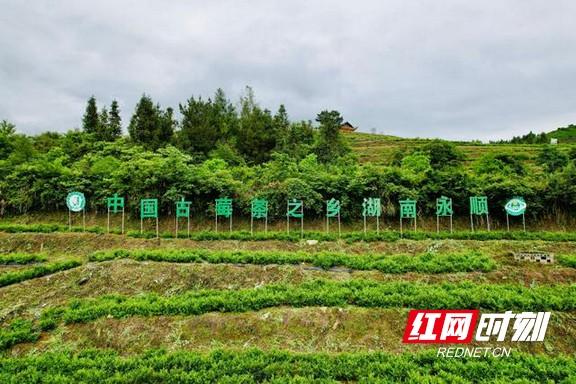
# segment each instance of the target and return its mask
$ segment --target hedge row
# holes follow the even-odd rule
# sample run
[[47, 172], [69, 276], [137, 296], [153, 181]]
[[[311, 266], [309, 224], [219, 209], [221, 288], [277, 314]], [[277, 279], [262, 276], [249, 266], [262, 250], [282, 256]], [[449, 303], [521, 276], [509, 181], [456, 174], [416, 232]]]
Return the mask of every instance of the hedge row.
[[[536, 240], [564, 242], [569, 241], [576, 241], [576, 232], [548, 232], [544, 231], [530, 232], [514, 231], [510, 232], [496, 231], [482, 231], [472, 232], [468, 231], [442, 232], [406, 231], [402, 235], [397, 231], [368, 232], [366, 235], [362, 232], [343, 232], [340, 237], [336, 232], [329, 233], [314, 231], [305, 231], [303, 238], [327, 241], [335, 241], [341, 239], [348, 242], [365, 241], [396, 241], [400, 239], [423, 240], [429, 239], [436, 240], [448, 239], [463, 240], [476, 240], [480, 241], [491, 240]], [[300, 241], [302, 238], [299, 232], [286, 233], [282, 231], [256, 232], [252, 234], [246, 231], [221, 232], [207, 231], [191, 232], [189, 239], [201, 241], [206, 240], [235, 240], [258, 241], [267, 240]], [[42, 233], [69, 232], [68, 226], [56, 224], [0, 224], [0, 231], [9, 233], [30, 232]], [[156, 238], [156, 232], [127, 231], [127, 236], [138, 238]], [[101, 234], [106, 232], [104, 227], [87, 227], [84, 232]], [[173, 231], [159, 233], [161, 238], [175, 238]], [[73, 227], [71, 232], [83, 232], [83, 227]], [[187, 238], [186, 232], [179, 233], [179, 238]], [[118, 231], [111, 232], [119, 235]]]
[[38, 254], [11, 253], [10, 254], [0, 255], [0, 265], [7, 265], [16, 264], [20, 265], [46, 261], [47, 260], [46, 256]]
[[565, 311], [576, 309], [576, 285], [559, 285], [530, 288], [518, 285], [475, 284], [470, 282], [433, 284], [414, 282], [377, 282], [369, 280], [349, 280], [344, 282], [320, 280], [315, 280], [297, 285], [277, 284], [252, 289], [230, 290], [196, 290], [173, 296], [162, 296], [152, 293], [135, 296], [108, 295], [102, 297], [73, 300], [66, 306], [47, 309], [41, 314], [41, 328], [46, 329], [54, 328], [61, 320], [67, 323], [78, 323], [87, 322], [106, 316], [118, 318], [133, 316], [186, 315], [198, 315], [209, 312], [243, 312], [284, 305], [297, 307], [314, 306], [343, 306], [352, 305], [364, 307], [396, 308], [401, 307], [431, 309], [462, 309], [475, 308], [498, 311], [513, 310], [542, 311], [546, 310]]
[[88, 350], [75, 354], [68, 352], [52, 352], [18, 358], [8, 357], [0, 358], [0, 382], [25, 384], [45, 382], [56, 383], [229, 383], [329, 383], [345, 382], [378, 383], [402, 382], [417, 383], [439, 383], [446, 382], [469, 383], [529, 383], [575, 382], [576, 378], [576, 361], [568, 356], [552, 357], [515, 352], [511, 356], [504, 358], [491, 357], [442, 359], [435, 356], [435, 351], [430, 350], [411, 354], [393, 354], [378, 352], [363, 352], [334, 354], [316, 353], [303, 354], [278, 351], [265, 351], [251, 349], [244, 351], [217, 350], [207, 353], [180, 351], [168, 354], [162, 351], [150, 351], [142, 355], [123, 357], [111, 351]]
[[405, 273], [409, 272], [432, 273], [468, 272], [477, 271], [486, 272], [496, 269], [496, 264], [493, 259], [488, 256], [475, 252], [459, 254], [435, 254], [429, 253], [415, 256], [403, 255], [372, 255], [362, 254], [358, 255], [342, 253], [325, 252], [313, 253], [306, 252], [256, 251], [217, 251], [202, 249], [183, 249], [181, 250], [117, 250], [96, 252], [90, 256], [90, 261], [102, 261], [120, 258], [129, 258], [139, 261], [162, 261], [182, 263], [198, 263], [202, 262], [217, 263], [257, 264], [261, 265], [274, 264], [293, 264], [306, 263], [326, 269], [337, 266], [345, 267], [357, 270], [378, 270], [385, 273]]
[[12, 284], [47, 275], [79, 266], [81, 263], [77, 261], [66, 261], [64, 262], [59, 262], [31, 267], [21, 270], [11, 271], [0, 274], [0, 287], [6, 286]]

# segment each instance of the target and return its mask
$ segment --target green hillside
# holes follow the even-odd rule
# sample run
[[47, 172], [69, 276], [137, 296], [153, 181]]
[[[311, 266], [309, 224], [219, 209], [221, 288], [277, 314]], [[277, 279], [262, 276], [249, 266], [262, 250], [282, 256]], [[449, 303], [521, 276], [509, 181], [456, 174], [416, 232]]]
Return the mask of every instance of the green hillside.
[[[355, 132], [344, 134], [360, 161], [364, 163], [370, 162], [383, 165], [387, 165], [391, 163], [396, 152], [411, 152], [432, 141], [431, 139], [411, 138], [403, 138], [395, 136]], [[528, 164], [532, 164], [539, 151], [546, 145], [542, 144], [521, 144], [495, 143], [485, 144], [477, 142], [457, 141], [453, 143], [462, 151], [465, 156], [466, 163], [470, 166], [476, 160], [485, 155], [492, 154], [501, 154], [520, 155], [525, 158]], [[563, 152], [567, 153], [576, 141], [576, 126], [570, 126], [566, 128], [562, 128], [550, 133], [551, 137], [555, 137], [559, 138], [558, 148]]]
[[557, 138], [559, 143], [576, 143], [576, 125], [572, 124], [567, 126], [559, 128], [546, 134], [550, 138]]

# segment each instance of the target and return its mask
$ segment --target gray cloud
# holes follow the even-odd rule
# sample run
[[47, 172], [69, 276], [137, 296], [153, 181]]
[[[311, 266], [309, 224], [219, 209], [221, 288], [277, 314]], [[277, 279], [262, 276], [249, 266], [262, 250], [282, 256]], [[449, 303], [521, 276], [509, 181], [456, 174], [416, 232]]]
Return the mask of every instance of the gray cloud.
[[313, 119], [317, 112], [326, 108], [336, 109], [363, 130], [405, 136], [475, 139], [503, 138], [528, 132], [550, 130], [576, 121], [576, 30], [573, 26], [576, 3], [569, 1], [506, 0], [497, 2], [450, 0], [336, 2], [332, 1], [164, 1], [38, 1], [0, 0], [0, 116], [16, 123], [19, 131], [31, 134], [47, 130], [63, 131], [79, 126], [86, 99], [94, 93], [101, 106], [118, 98], [126, 124], [139, 96], [145, 91], [164, 106], [176, 106], [192, 95], [210, 96], [220, 86], [235, 101], [246, 84], [253, 87], [262, 106], [274, 110], [284, 102], [292, 119]]

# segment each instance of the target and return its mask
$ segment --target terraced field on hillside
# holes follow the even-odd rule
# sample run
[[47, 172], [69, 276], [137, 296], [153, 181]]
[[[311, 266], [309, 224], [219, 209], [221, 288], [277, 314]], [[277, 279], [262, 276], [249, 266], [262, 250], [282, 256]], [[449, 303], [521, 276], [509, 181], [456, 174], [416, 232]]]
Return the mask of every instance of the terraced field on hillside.
[[[394, 236], [366, 239], [351, 236], [346, 240], [327, 238], [314, 244], [296, 239], [257, 239], [239, 236], [234, 240], [212, 239], [146, 239], [94, 233], [31, 233], [23, 230], [18, 233], [0, 232], [0, 382], [133, 382], [216, 382], [239, 383], [264, 382], [488, 382], [573, 382], [576, 378], [573, 347], [576, 342], [576, 243], [565, 238], [539, 237], [503, 240], [479, 236], [475, 239], [433, 238], [402, 239]], [[437, 359], [434, 347], [401, 343], [409, 308], [443, 309], [478, 308], [482, 311], [553, 311], [545, 342], [528, 343], [492, 342], [481, 345], [513, 347], [509, 358]], [[515, 262], [510, 253], [522, 250], [554, 251], [558, 261], [552, 265]]]
[[[345, 133], [345, 136], [361, 162], [369, 162], [386, 165], [390, 163], [394, 156], [395, 152], [400, 151], [410, 152], [430, 142], [428, 139], [416, 139], [403, 138], [392, 136], [362, 133]], [[463, 152], [466, 158], [466, 162], [469, 166], [476, 160], [487, 154], [508, 154], [525, 156], [528, 164], [532, 164], [536, 156], [543, 146], [540, 144], [484, 144], [468, 142], [454, 142], [459, 149]], [[559, 144], [558, 147], [563, 151], [568, 151], [573, 144]]]

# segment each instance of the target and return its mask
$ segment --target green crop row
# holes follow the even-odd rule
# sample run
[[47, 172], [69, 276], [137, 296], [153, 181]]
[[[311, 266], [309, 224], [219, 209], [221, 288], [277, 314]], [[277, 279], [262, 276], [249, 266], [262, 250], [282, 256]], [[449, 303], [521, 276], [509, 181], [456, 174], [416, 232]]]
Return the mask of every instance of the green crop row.
[[12, 284], [47, 275], [79, 266], [81, 263], [77, 261], [67, 261], [63, 262], [60, 262], [43, 265], [39, 265], [21, 270], [11, 271], [0, 274], [0, 287], [6, 286]]
[[47, 260], [46, 256], [38, 254], [11, 253], [10, 254], [0, 255], [0, 265], [20, 264], [19, 265], [34, 263], [46, 261]]
[[0, 358], [0, 382], [24, 384], [45, 382], [58, 383], [243, 383], [333, 383], [344, 382], [377, 383], [403, 382], [410, 383], [442, 383], [446, 382], [469, 383], [529, 383], [572, 383], [576, 378], [576, 363], [574, 359], [566, 356], [551, 357], [514, 352], [511, 356], [504, 358], [491, 357], [442, 359], [435, 356], [435, 351], [425, 351], [412, 354], [405, 353], [397, 355], [379, 352], [366, 352], [331, 354], [319, 353], [300, 354], [281, 351], [264, 351], [252, 349], [244, 351], [215, 350], [209, 353], [182, 351], [167, 353], [163, 351], [150, 351], [142, 355], [123, 357], [111, 351], [99, 350], [89, 350], [74, 354], [70, 352], [52, 352], [18, 358], [12, 357]]
[[560, 255], [556, 258], [558, 262], [558, 263], [562, 265], [567, 267], [576, 268], [576, 255]]
[[[299, 241], [303, 238], [327, 241], [343, 240], [348, 242], [365, 241], [396, 241], [400, 239], [423, 240], [431, 239], [436, 240], [448, 239], [463, 240], [476, 240], [480, 241], [491, 240], [537, 240], [562, 242], [571, 241], [576, 241], [576, 232], [548, 232], [544, 231], [530, 232], [514, 231], [510, 232], [496, 231], [482, 231], [472, 232], [468, 231], [442, 232], [408, 231], [401, 234], [397, 231], [369, 232], [365, 234], [361, 232], [344, 232], [339, 236], [336, 232], [329, 233], [314, 231], [305, 231], [302, 237], [299, 232], [288, 233], [281, 231], [258, 232], [252, 233], [245, 231], [221, 232], [207, 231], [191, 232], [189, 238], [196, 241], [211, 240], [228, 240], [261, 241], [266, 240]], [[63, 232], [69, 232], [68, 226], [56, 224], [0, 224], [0, 231], [9, 233], [30, 232], [44, 233]], [[156, 238], [156, 232], [127, 231], [127, 236], [138, 238]], [[86, 227], [85, 232], [102, 234], [106, 232], [104, 227]], [[159, 233], [161, 238], [174, 238], [175, 234], [171, 231]], [[83, 227], [73, 227], [71, 232], [83, 232]], [[178, 238], [187, 238], [186, 232], [180, 232]], [[118, 234], [116, 230], [111, 233]]]
[[265, 251], [217, 251], [202, 249], [183, 249], [181, 250], [117, 250], [96, 252], [90, 256], [90, 261], [102, 261], [120, 258], [129, 258], [139, 261], [162, 261], [184, 263], [198, 263], [203, 262], [220, 263], [255, 264], [261, 265], [272, 264], [293, 264], [306, 263], [326, 269], [337, 266], [345, 267], [357, 270], [378, 270], [385, 273], [405, 273], [409, 272], [434, 273], [466, 272], [477, 271], [487, 272], [496, 269], [496, 264], [493, 259], [488, 256], [475, 252], [460, 254], [435, 254], [429, 253], [415, 256], [403, 255], [359, 255], [329, 252], [310, 253], [301, 251], [297, 252]]
[[100, 297], [73, 300], [67, 306], [50, 308], [44, 311], [41, 316], [41, 328], [48, 329], [55, 327], [59, 322], [72, 323], [88, 322], [106, 316], [118, 318], [134, 316], [185, 315], [198, 315], [209, 312], [243, 312], [284, 305], [297, 307], [314, 306], [344, 306], [351, 305], [364, 307], [396, 308], [401, 307], [431, 309], [464, 309], [475, 308], [498, 311], [511, 310], [521, 310], [540, 311], [547, 310], [566, 311], [576, 309], [576, 285], [565, 285], [543, 286], [531, 288], [518, 285], [475, 284], [470, 282], [456, 283], [428, 284], [416, 282], [377, 282], [369, 280], [349, 280], [344, 282], [320, 280], [316, 280], [296, 285], [277, 284], [252, 289], [230, 290], [196, 290], [173, 296], [162, 296], [152, 293], [135, 296], [108, 295]]

